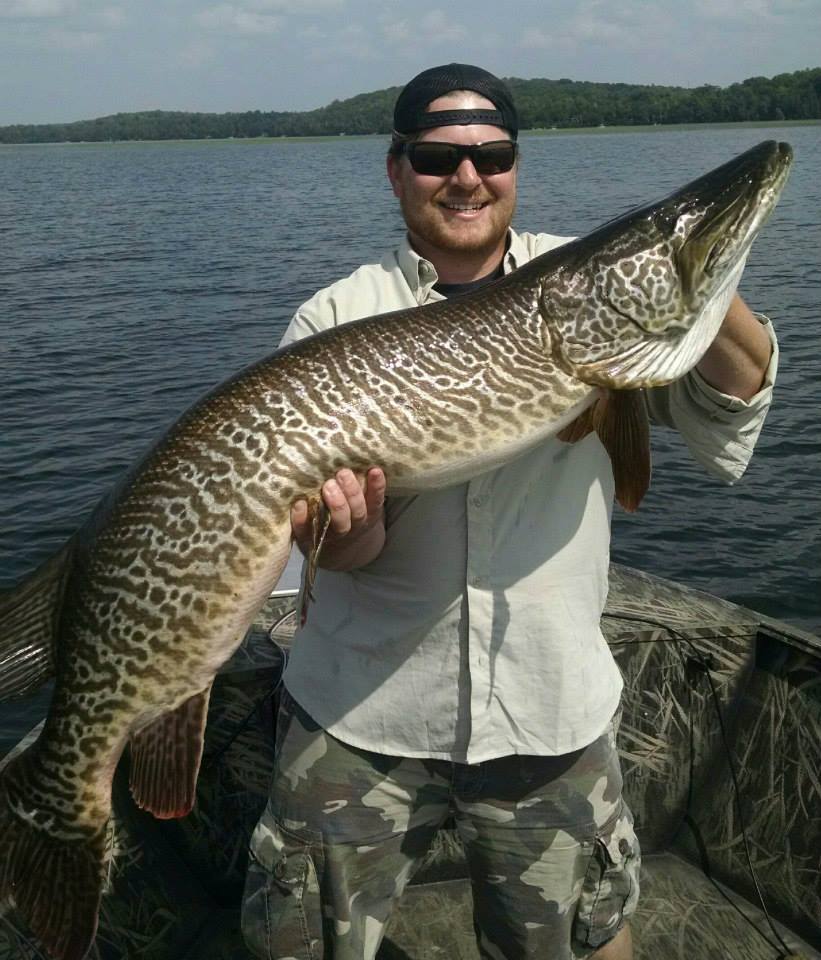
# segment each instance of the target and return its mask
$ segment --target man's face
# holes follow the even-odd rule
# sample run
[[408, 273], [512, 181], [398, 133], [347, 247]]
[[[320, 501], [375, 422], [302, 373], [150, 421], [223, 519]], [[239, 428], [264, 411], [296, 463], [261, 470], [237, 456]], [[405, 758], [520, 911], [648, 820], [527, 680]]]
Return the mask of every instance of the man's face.
[[[494, 256], [497, 251], [502, 254], [515, 207], [517, 165], [505, 173], [483, 176], [477, 173], [470, 158], [465, 157], [452, 175], [438, 176], [418, 174], [411, 167], [407, 156], [388, 157], [388, 174], [408, 227], [410, 239], [417, 252], [435, 262], [437, 253], [480, 255]], [[505, 131], [495, 126], [471, 124], [438, 127], [423, 132], [418, 140], [472, 144], [510, 138]], [[459, 108], [495, 108], [490, 101], [476, 94], [464, 92], [439, 98], [428, 106], [429, 111]]]

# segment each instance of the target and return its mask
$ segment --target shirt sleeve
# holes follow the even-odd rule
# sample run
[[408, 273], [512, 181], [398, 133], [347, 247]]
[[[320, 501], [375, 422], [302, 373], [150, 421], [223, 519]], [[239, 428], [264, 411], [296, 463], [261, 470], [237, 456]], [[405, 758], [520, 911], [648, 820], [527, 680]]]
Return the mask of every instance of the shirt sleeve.
[[416, 305], [416, 300], [403, 276], [396, 251], [391, 251], [377, 264], [367, 264], [360, 267], [351, 274], [320, 290], [298, 308], [285, 331], [279, 346], [286, 345], [336, 326], [364, 317]]
[[748, 401], [720, 392], [710, 385], [695, 369], [679, 380], [667, 386], [648, 390], [645, 395], [650, 416], [653, 422], [677, 429], [687, 444], [694, 459], [715, 476], [730, 485], [742, 476], [749, 462], [771, 403], [779, 356], [778, 345], [772, 325], [766, 317], [756, 314], [769, 334], [772, 345], [772, 353], [761, 390]]
[[299, 308], [292, 318], [282, 337], [279, 346], [281, 347], [300, 340], [335, 325], [335, 318], [331, 310], [326, 311], [325, 315], [315, 310], [310, 309], [310, 301]]

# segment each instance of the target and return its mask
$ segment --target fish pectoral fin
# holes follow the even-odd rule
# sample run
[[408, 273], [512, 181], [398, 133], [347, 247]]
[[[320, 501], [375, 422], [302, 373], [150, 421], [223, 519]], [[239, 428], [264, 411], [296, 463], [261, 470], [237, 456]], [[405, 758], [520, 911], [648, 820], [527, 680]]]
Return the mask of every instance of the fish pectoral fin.
[[649, 420], [643, 393], [638, 390], [624, 391], [611, 391], [594, 406], [596, 431], [611, 460], [615, 484], [615, 495], [617, 500], [626, 511], [635, 512], [650, 485], [651, 466]]
[[130, 748], [131, 759], [129, 784], [132, 795], [137, 805], [160, 819], [178, 818], [187, 815], [194, 805], [197, 779], [202, 755], [208, 705], [211, 688], [210, 683], [207, 688], [191, 697], [175, 709], [160, 716], [131, 737]]
[[303, 567], [303, 581], [300, 596], [300, 626], [304, 626], [307, 619], [308, 604], [313, 600], [313, 589], [316, 579], [319, 558], [330, 523], [331, 514], [320, 497], [312, 497], [307, 500], [309, 520], [311, 526], [312, 542]]
[[26, 696], [55, 675], [55, 650], [60, 609], [73, 558], [73, 541], [69, 542], [17, 587], [0, 593], [0, 701]]
[[103, 865], [105, 850], [105, 829], [90, 841], [68, 841], [59, 839], [19, 819], [8, 807], [0, 790], [0, 832], [0, 902], [10, 895], [21, 918], [51, 956], [57, 960], [83, 960], [90, 948], [96, 933], [103, 881]]

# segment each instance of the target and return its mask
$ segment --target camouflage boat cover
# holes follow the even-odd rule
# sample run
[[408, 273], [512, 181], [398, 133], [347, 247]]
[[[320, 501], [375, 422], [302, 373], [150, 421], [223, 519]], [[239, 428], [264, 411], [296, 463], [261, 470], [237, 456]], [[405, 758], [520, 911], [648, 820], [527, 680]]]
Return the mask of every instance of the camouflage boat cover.
[[[766, 903], [789, 947], [821, 958], [821, 866], [821, 639], [714, 597], [614, 564], [603, 630], [626, 680], [619, 743], [627, 794], [645, 856], [642, 874], [643, 895], [634, 921], [637, 960], [697, 960], [719, 956], [737, 960], [766, 960], [782, 949], [761, 919], [746, 861], [745, 845], [715, 701], [720, 702], [729, 748], [738, 776], [747, 844]], [[194, 812], [182, 821], [159, 822], [137, 810], [128, 796], [126, 756], [115, 780], [115, 815], [111, 824], [108, 885], [92, 960], [237, 960], [247, 957], [239, 933], [238, 906], [246, 872], [248, 839], [264, 805], [272, 766], [276, 690], [294, 625], [293, 596], [272, 596], [240, 649], [219, 674], [211, 700], [204, 760]], [[443, 830], [393, 918], [379, 955], [384, 960], [475, 960], [469, 891], [458, 841], [452, 831]], [[0, 960], [33, 960], [42, 956], [8, 908], [0, 908]], [[705, 867], [763, 931], [758, 934], [703, 873]]]

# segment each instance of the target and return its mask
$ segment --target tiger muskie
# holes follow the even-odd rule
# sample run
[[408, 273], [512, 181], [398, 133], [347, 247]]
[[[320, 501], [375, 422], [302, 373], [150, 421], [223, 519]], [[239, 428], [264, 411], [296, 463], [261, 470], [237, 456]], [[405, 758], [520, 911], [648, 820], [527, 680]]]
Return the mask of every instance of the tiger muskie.
[[0, 774], [0, 900], [9, 897], [53, 959], [81, 960], [94, 939], [101, 896], [106, 825], [110, 815], [112, 775], [126, 744], [130, 744], [130, 787], [137, 804], [160, 818], [184, 816], [193, 805], [210, 689], [218, 668], [232, 654], [283, 570], [291, 546], [290, 507], [300, 497], [317, 503], [321, 484], [341, 467], [383, 466], [391, 493], [419, 492], [465, 481], [500, 465], [555, 434], [572, 441], [595, 429], [611, 455], [618, 499], [632, 510], [647, 483], [646, 413], [639, 389], [673, 382], [698, 363], [722, 324], [752, 241], [778, 201], [793, 157], [789, 144], [765, 142], [668, 196], [605, 224], [589, 235], [552, 250], [474, 295], [351, 322], [281, 349], [214, 389], [180, 418], [61, 551], [0, 601], [0, 699], [23, 695], [53, 674], [57, 678], [52, 703], [39, 738]]

